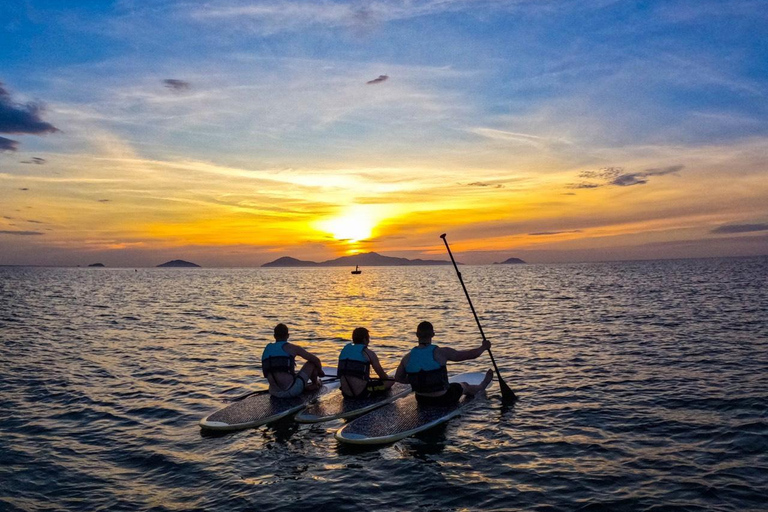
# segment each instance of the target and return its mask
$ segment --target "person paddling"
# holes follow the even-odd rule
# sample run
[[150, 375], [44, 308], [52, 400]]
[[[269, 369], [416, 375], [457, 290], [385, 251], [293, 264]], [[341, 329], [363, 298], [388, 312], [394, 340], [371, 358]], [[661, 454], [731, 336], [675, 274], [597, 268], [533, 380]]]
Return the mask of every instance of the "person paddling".
[[[323, 385], [319, 378], [325, 375], [319, 358], [298, 345], [288, 343], [289, 331], [285, 324], [279, 323], [274, 329], [275, 342], [267, 344], [262, 354], [262, 368], [264, 375], [269, 381], [269, 393], [273, 396], [280, 398], [287, 398], [299, 396], [303, 391], [313, 391], [318, 389]], [[297, 374], [295, 370], [297, 355], [307, 361]]]
[[[374, 351], [369, 348], [370, 340], [370, 334], [366, 328], [358, 327], [352, 332], [352, 343], [347, 344], [340, 353], [337, 370], [337, 374], [340, 378], [341, 391], [345, 398], [352, 398], [356, 399], [365, 398], [382, 393], [389, 389], [394, 383], [383, 369]], [[376, 373], [379, 379], [371, 379], [370, 374], [371, 367]]]
[[416, 333], [418, 340], [418, 345], [402, 358], [394, 379], [398, 382], [410, 383], [416, 395], [417, 402], [422, 405], [451, 405], [457, 403], [463, 394], [473, 395], [485, 389], [490, 383], [493, 377], [493, 372], [489, 369], [483, 381], [477, 385], [471, 385], [465, 382], [455, 383], [449, 383], [446, 366], [448, 361], [458, 362], [477, 358], [492, 345], [486, 340], [477, 348], [466, 350], [457, 350], [445, 347], [439, 347], [432, 344], [432, 339], [435, 335], [433, 325], [425, 320], [418, 325]]

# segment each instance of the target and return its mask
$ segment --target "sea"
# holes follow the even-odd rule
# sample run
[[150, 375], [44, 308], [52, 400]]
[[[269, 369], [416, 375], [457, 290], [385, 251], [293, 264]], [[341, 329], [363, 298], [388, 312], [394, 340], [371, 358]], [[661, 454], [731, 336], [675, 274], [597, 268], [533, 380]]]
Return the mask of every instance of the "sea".
[[[289, 325], [292, 340], [332, 365], [355, 327], [367, 327], [384, 368], [391, 372], [415, 340], [416, 325], [424, 319], [435, 324], [435, 344], [461, 349], [477, 347], [482, 337], [452, 266], [367, 267], [357, 276], [347, 268], [265, 269], [149, 269], [1, 267], [0, 272], [0, 510], [7, 511], [71, 510], [76, 511], [276, 511], [504, 511], [768, 511], [768, 257], [597, 263], [464, 266], [460, 269], [504, 380], [520, 397], [514, 405], [502, 404], [497, 381], [460, 416], [439, 427], [390, 445], [361, 449], [339, 444], [332, 435], [344, 421], [302, 426], [289, 419], [270, 425], [214, 437], [200, 431], [198, 420], [223, 406], [222, 399], [266, 387], [260, 371], [260, 354], [278, 321]], [[490, 369], [486, 353], [478, 359], [450, 365], [450, 373]]]

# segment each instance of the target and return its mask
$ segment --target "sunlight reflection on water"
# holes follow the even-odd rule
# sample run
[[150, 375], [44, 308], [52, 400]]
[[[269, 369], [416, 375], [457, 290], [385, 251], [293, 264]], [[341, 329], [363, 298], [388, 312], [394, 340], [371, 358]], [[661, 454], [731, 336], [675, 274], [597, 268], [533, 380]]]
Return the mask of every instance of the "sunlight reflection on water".
[[[464, 267], [462, 272], [506, 380], [523, 399], [513, 409], [501, 406], [496, 385], [460, 418], [417, 437], [379, 448], [358, 450], [337, 444], [331, 435], [343, 422], [301, 426], [290, 421], [224, 436], [201, 436], [196, 421], [221, 405], [220, 399], [264, 386], [258, 358], [277, 321], [290, 326], [292, 338], [332, 364], [355, 326], [367, 326], [384, 367], [392, 371], [412, 342], [416, 323], [425, 319], [435, 323], [437, 343], [466, 348], [480, 343], [477, 328], [451, 267], [365, 268], [363, 274], [351, 277], [347, 269], [52, 269], [0, 268], [1, 404], [8, 415], [0, 425], [0, 502], [7, 509], [247, 509], [272, 510], [288, 506], [334, 510], [385, 509], [532, 509], [570, 510], [587, 505], [640, 510], [661, 506], [732, 510], [760, 509], [766, 492], [765, 472], [768, 467], [768, 335], [767, 258], [555, 265]], [[489, 368], [487, 358], [456, 365], [456, 372]]]

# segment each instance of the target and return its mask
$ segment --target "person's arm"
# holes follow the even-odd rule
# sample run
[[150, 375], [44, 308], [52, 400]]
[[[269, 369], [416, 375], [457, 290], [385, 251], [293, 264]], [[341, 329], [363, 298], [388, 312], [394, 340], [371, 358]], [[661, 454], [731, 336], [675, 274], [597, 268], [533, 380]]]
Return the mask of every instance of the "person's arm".
[[389, 379], [388, 374], [383, 369], [376, 354], [370, 349], [366, 348], [365, 350], [370, 361], [371, 365], [376, 373], [380, 379], [385, 380]]
[[301, 347], [297, 345], [286, 343], [285, 349], [292, 355], [301, 357], [307, 361], [312, 363], [320, 369], [322, 368], [322, 364], [319, 358], [313, 354]]
[[444, 359], [447, 361], [459, 362], [474, 359], [478, 357], [491, 346], [490, 341], [486, 339], [479, 347], [473, 349], [463, 350], [457, 350], [447, 347], [438, 347], [436, 356]]
[[395, 381], [402, 383], [408, 383], [405, 367], [407, 363], [406, 359], [410, 356], [406, 354], [401, 361], [396, 371], [395, 376]]

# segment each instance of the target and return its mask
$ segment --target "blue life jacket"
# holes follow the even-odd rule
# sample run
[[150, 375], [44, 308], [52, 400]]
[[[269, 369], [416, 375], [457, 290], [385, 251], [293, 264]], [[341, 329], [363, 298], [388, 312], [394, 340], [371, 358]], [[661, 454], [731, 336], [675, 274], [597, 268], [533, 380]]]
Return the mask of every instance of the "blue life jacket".
[[416, 347], [411, 350], [409, 359], [405, 369], [407, 376], [409, 382], [416, 393], [430, 393], [448, 390], [449, 384], [446, 366], [437, 362], [434, 357], [434, 352], [437, 346], [431, 344], [426, 346], [421, 346]]
[[363, 344], [358, 344], [348, 343], [340, 353], [337, 370], [338, 377], [354, 377], [365, 380], [369, 380], [370, 362], [364, 352], [366, 346]]
[[285, 345], [286, 341], [276, 341], [267, 345], [262, 354], [262, 367], [265, 378], [271, 373], [281, 372], [288, 373], [293, 376], [295, 375], [295, 356], [288, 354], [285, 350]]

